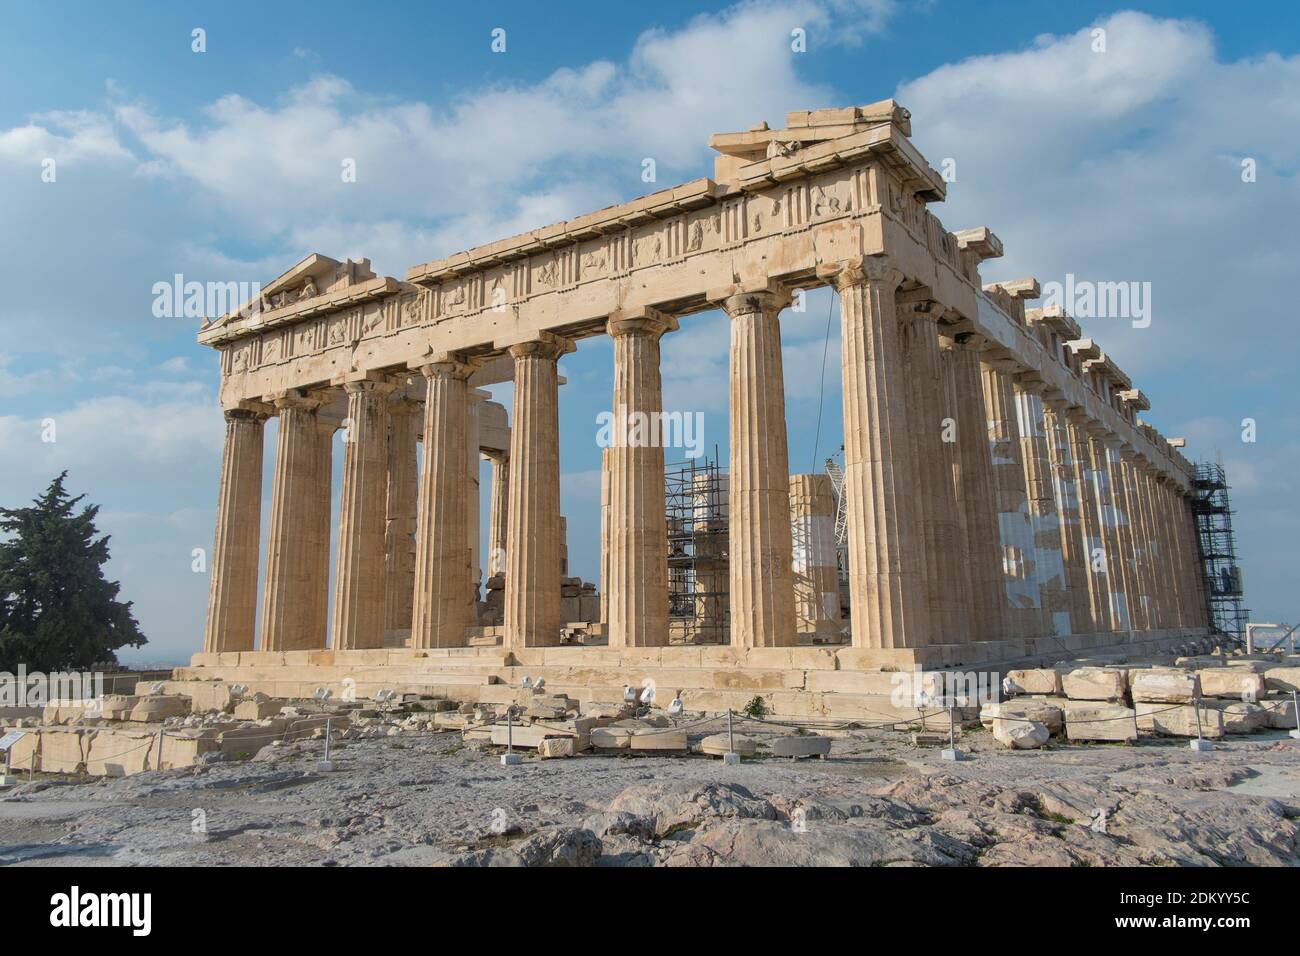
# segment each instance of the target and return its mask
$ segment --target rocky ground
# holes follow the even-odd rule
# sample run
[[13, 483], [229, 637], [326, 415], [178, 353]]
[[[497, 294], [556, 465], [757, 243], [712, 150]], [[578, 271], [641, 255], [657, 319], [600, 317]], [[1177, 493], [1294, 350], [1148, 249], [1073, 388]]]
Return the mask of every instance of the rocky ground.
[[[0, 862], [9, 865], [525, 865], [676, 866], [755, 865], [1292, 865], [1300, 862], [1300, 744], [1278, 731], [1220, 742], [1212, 753], [1194, 754], [1183, 740], [1143, 739], [1138, 745], [1057, 745], [1041, 751], [1006, 751], [981, 729], [961, 741], [972, 760], [943, 762], [937, 748], [914, 746], [908, 734], [886, 731], [837, 732], [831, 758], [798, 762], [762, 756], [733, 767], [706, 756], [585, 755], [502, 767], [498, 748], [464, 743], [456, 732], [350, 741], [334, 750], [335, 772], [319, 772], [320, 740], [265, 749], [254, 759], [86, 782], [41, 776], [10, 789], [0, 804]], [[745, 732], [762, 740], [768, 729], [748, 726]], [[1093, 824], [1104, 811], [1105, 833]]]

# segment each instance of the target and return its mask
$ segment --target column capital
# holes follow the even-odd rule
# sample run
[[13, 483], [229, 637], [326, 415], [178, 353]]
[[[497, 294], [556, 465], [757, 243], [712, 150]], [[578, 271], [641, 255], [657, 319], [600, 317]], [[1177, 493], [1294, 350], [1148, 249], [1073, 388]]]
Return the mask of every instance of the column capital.
[[536, 356], [552, 359], [556, 359], [565, 354], [575, 351], [576, 345], [571, 339], [544, 331], [540, 331], [496, 340], [493, 344], [496, 349], [503, 350], [516, 359], [527, 356]]
[[1031, 369], [1020, 369], [1013, 373], [1013, 384], [1023, 392], [1041, 395], [1046, 401], [1046, 395], [1050, 390], [1048, 384], [1037, 370]]
[[865, 257], [833, 263], [825, 263], [817, 266], [817, 276], [824, 278], [828, 278], [837, 290], [842, 293], [849, 289], [871, 282], [896, 288], [902, 283], [904, 276], [890, 256], [866, 256]]
[[226, 422], [241, 421], [264, 421], [275, 414], [276, 410], [273, 404], [246, 400], [229, 407], [223, 408], [223, 416]]
[[278, 412], [289, 408], [308, 410], [316, 410], [328, 401], [328, 397], [323, 391], [315, 391], [299, 388], [295, 388], [276, 392], [266, 398]]
[[626, 335], [642, 334], [658, 336], [675, 330], [679, 327], [676, 317], [650, 307], [642, 307], [615, 310], [608, 316], [606, 324], [607, 335], [616, 338]]
[[419, 371], [427, 380], [436, 377], [467, 381], [480, 364], [457, 352], [435, 352], [409, 364], [414, 370]]

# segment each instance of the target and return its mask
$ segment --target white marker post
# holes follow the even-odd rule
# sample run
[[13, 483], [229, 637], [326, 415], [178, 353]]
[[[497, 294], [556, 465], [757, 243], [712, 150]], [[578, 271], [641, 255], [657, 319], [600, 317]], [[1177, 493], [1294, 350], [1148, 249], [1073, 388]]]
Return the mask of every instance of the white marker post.
[[1293, 718], [1297, 726], [1288, 733], [1294, 739], [1300, 739], [1300, 701], [1297, 700], [1297, 693], [1294, 689], [1292, 693], [1293, 713]]
[[1197, 739], [1190, 741], [1190, 749], [1195, 752], [1207, 752], [1213, 750], [1213, 746], [1212, 742], [1204, 739], [1200, 710], [1200, 700], [1199, 695], [1195, 695], [1193, 701], [1193, 705], [1196, 717], [1197, 729]]
[[500, 761], [503, 766], [514, 766], [522, 763], [522, 757], [513, 752], [513, 705], [507, 705], [507, 750], [505, 754], [501, 755]]
[[322, 772], [334, 772], [335, 766], [331, 759], [331, 752], [330, 748], [331, 740], [331, 718], [327, 716], [325, 728], [325, 740], [324, 757], [318, 764], [318, 770]]
[[741, 756], [734, 751], [734, 740], [732, 718], [732, 711], [729, 707], [727, 715], [728, 752], [723, 755], [723, 759], [724, 765], [734, 765], [741, 763]]

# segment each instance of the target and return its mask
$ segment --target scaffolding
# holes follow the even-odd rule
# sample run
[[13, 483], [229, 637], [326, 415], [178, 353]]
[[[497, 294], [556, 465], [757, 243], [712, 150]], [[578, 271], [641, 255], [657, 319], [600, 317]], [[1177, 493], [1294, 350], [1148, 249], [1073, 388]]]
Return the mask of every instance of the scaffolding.
[[851, 616], [847, 535], [847, 512], [843, 489], [844, 476], [842, 467], [837, 460], [843, 453], [843, 445], [836, 455], [825, 459], [825, 470], [831, 481], [836, 504], [834, 531], [834, 537], [836, 548], [837, 580], [840, 597], [841, 615], [846, 620]]
[[728, 499], [727, 477], [715, 460], [705, 458], [667, 464], [665, 472], [665, 498], [669, 551], [668, 555], [670, 639], [671, 643], [724, 644], [729, 638]]
[[1244, 644], [1249, 611], [1243, 605], [1244, 593], [1241, 570], [1237, 562], [1235, 540], [1231, 518], [1232, 513], [1224, 468], [1220, 463], [1202, 462], [1195, 466], [1192, 487], [1191, 506], [1195, 522], [1208, 619], [1213, 630]]

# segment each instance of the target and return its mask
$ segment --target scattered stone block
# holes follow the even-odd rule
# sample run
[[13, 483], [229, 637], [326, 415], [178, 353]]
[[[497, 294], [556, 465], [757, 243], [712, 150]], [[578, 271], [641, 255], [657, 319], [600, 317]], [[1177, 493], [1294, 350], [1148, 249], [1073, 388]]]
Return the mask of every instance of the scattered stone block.
[[1062, 709], [1056, 704], [1042, 699], [1018, 699], [984, 705], [980, 713], [980, 721], [986, 727], [991, 729], [997, 717], [1014, 717], [1036, 721], [1046, 726], [1050, 734], [1059, 734], [1064, 728], [1064, 717]]
[[752, 738], [738, 734], [732, 735], [725, 733], [720, 733], [705, 737], [699, 744], [699, 752], [713, 756], [723, 756], [729, 752], [734, 752], [743, 756], [753, 756], [757, 751], [757, 742]]
[[259, 695], [255, 698], [242, 700], [234, 705], [233, 718], [240, 720], [258, 720], [278, 715], [285, 702], [277, 699], [265, 698], [259, 699], [263, 695]]
[[1182, 703], [1191, 704], [1199, 695], [1198, 673], [1178, 670], [1148, 670], [1133, 673], [1130, 690], [1134, 702], [1164, 703]]
[[85, 761], [84, 731], [77, 729], [46, 728], [41, 730], [41, 768], [44, 773], [77, 773]]
[[124, 777], [155, 768], [158, 757], [158, 736], [157, 732], [116, 729], [100, 729], [83, 737], [85, 770], [93, 776]]
[[1264, 672], [1267, 691], [1282, 691], [1287, 692], [1300, 691], [1300, 667], [1272, 667]]
[[1266, 691], [1265, 678], [1259, 674], [1235, 667], [1207, 668], [1197, 672], [1200, 678], [1202, 695], [1206, 697], [1233, 698], [1240, 700], [1256, 700], [1263, 697]]
[[1215, 702], [1222, 715], [1225, 734], [1236, 735], [1251, 734], [1268, 726], [1268, 715], [1265, 709], [1253, 703], [1241, 702]]
[[1062, 676], [1062, 687], [1067, 697], [1072, 700], [1093, 701], [1118, 701], [1125, 698], [1127, 691], [1126, 671], [1119, 669], [1093, 667], [1081, 667], [1068, 672]]
[[638, 732], [634, 732], [630, 738], [630, 749], [634, 751], [666, 751], [679, 752], [688, 750], [687, 732], [683, 729], [651, 729]]
[[190, 713], [190, 700], [189, 696], [171, 695], [150, 695], [142, 697], [131, 711], [129, 718], [132, 722], [159, 722], [171, 717], [181, 717]]
[[1052, 669], [1023, 669], [1009, 671], [1006, 676], [1006, 688], [1010, 694], [1030, 694], [1061, 695], [1063, 691], [1060, 673]]
[[1042, 747], [1049, 741], [1051, 735], [1046, 725], [1034, 720], [998, 716], [993, 721], [993, 737], [1009, 749], [1036, 749]]
[[773, 756], [797, 758], [817, 756], [824, 757], [830, 753], [831, 745], [831, 738], [813, 735], [777, 737], [772, 743], [771, 749]]
[[632, 728], [616, 726], [608, 726], [594, 729], [589, 733], [592, 746], [601, 749], [630, 749], [630, 744]]
[[[1134, 703], [1137, 726], [1140, 731], [1166, 736], [1193, 738], [1199, 736], [1196, 709], [1191, 704], [1183, 705], [1139, 701]], [[1224, 733], [1223, 714], [1214, 707], [1202, 705], [1200, 709], [1200, 736], [1209, 739], [1220, 739]]]
[[1137, 739], [1138, 733], [1134, 710], [1123, 705], [1104, 703], [1080, 703], [1065, 707], [1066, 734], [1069, 740], [1130, 742]]
[[1288, 699], [1280, 700], [1265, 700], [1259, 702], [1259, 706], [1265, 711], [1268, 727], [1272, 729], [1284, 729], [1293, 730], [1297, 728], [1296, 714], [1293, 701]]
[[539, 742], [537, 748], [539, 757], [546, 759], [572, 757], [576, 755], [576, 751], [574, 738], [569, 737], [546, 738]]

